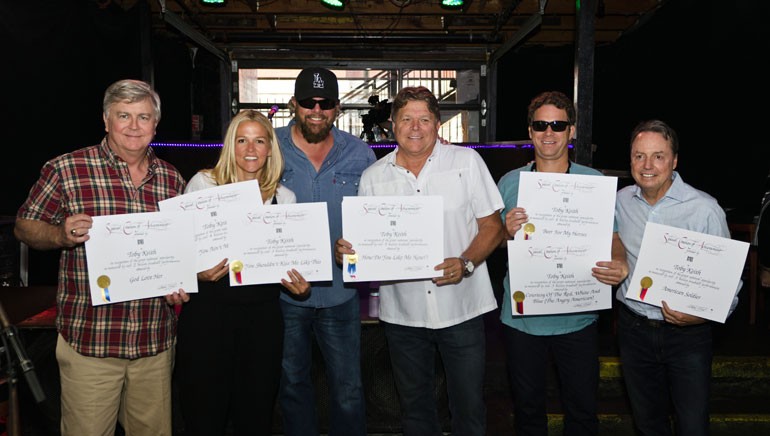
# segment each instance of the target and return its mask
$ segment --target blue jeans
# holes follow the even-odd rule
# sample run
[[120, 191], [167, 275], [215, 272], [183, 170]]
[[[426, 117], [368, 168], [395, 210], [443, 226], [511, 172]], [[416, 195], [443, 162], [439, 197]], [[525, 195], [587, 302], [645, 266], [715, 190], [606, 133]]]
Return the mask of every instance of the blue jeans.
[[445, 370], [453, 436], [484, 436], [486, 429], [486, 410], [483, 398], [483, 389], [485, 370], [485, 334], [483, 317], [479, 316], [460, 324], [442, 329], [417, 328], [382, 322], [386, 337], [402, 414], [403, 436], [427, 436], [442, 435], [434, 393], [435, 389], [435, 355], [437, 346]]
[[679, 327], [660, 321], [652, 321], [631, 313], [624, 304], [619, 310], [618, 327], [619, 347], [622, 369], [636, 426], [642, 436], [666, 436], [672, 434], [669, 416], [673, 405], [676, 434], [683, 436], [705, 436], [709, 434], [709, 405], [711, 370], [713, 354], [711, 325], [707, 323], [683, 327]]
[[319, 434], [313, 381], [311, 376], [313, 339], [315, 337], [324, 360], [330, 396], [329, 427], [328, 436], [353, 435], [357, 436], [366, 435], [365, 399], [362, 383], [360, 350], [361, 332], [359, 299], [357, 296], [340, 305], [326, 308], [299, 307], [281, 300], [284, 322], [284, 344], [280, 398], [283, 421], [284, 434], [288, 436], [306, 436]]
[[566, 334], [541, 336], [531, 335], [504, 325], [504, 341], [508, 363], [508, 369], [514, 403], [515, 419], [515, 434], [522, 436], [548, 436], [547, 407], [547, 375], [549, 367], [549, 352], [557, 369], [562, 402], [565, 413], [564, 428], [564, 436], [591, 435], [598, 435], [597, 401], [599, 377], [598, 344], [598, 328], [595, 322], [580, 330]]

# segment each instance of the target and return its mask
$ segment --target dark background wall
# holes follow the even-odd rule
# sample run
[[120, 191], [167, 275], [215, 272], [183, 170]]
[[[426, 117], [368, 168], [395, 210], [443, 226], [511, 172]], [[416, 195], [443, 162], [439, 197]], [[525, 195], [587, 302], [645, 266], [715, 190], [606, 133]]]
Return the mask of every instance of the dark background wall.
[[[728, 2], [670, 0], [652, 19], [611, 46], [597, 47], [595, 57], [593, 141], [597, 146], [593, 165], [598, 168], [628, 170], [629, 131], [641, 119], [660, 118], [672, 125], [680, 135], [681, 146], [678, 170], [687, 182], [716, 196], [722, 206], [750, 216], [756, 213], [770, 167], [770, 147], [767, 73], [760, 67], [770, 50], [770, 28], [764, 21], [770, 14], [770, 4], [761, 0], [735, 0]], [[89, 0], [0, 0], [0, 124], [7, 168], [0, 172], [0, 216], [14, 216], [45, 161], [73, 149], [97, 143], [104, 134], [101, 110], [103, 92], [110, 83], [123, 78], [140, 78], [142, 73], [138, 9], [125, 11], [114, 5], [103, 8]], [[155, 85], [161, 96], [163, 113], [156, 137], [157, 141], [186, 141], [191, 139], [190, 115], [194, 112], [214, 120], [216, 107], [206, 103], [218, 88], [215, 61], [202, 49], [193, 60], [188, 42], [156, 38], [150, 43]], [[540, 49], [509, 52], [501, 61], [498, 88], [498, 140], [526, 140], [526, 106], [535, 93], [556, 88], [572, 96], [574, 87], [574, 49]], [[171, 162], [189, 169], [211, 165], [211, 153], [170, 155]], [[209, 128], [203, 132], [202, 139], [218, 140], [219, 128]], [[31, 275], [31, 283], [50, 284], [56, 277]]]
[[[596, 168], [627, 170], [629, 165], [629, 135], [634, 126], [643, 119], [661, 118], [678, 131], [680, 142], [679, 171], [688, 183], [715, 196], [723, 207], [741, 209], [741, 213], [752, 214], [757, 212], [770, 166], [770, 141], [764, 131], [765, 122], [749, 123], [740, 120], [768, 119], [769, 76], [759, 65], [759, 60], [770, 54], [770, 27], [764, 21], [770, 11], [768, 2], [757, 0], [737, 0], [725, 2], [686, 0], [674, 0], [666, 3], [647, 23], [610, 46], [596, 48], [593, 127], [592, 138], [597, 147], [593, 163]], [[557, 89], [573, 96], [573, 50], [538, 50], [509, 54], [505, 58], [500, 81], [498, 105], [498, 139], [522, 139], [526, 137], [526, 106], [529, 99], [543, 90]]]

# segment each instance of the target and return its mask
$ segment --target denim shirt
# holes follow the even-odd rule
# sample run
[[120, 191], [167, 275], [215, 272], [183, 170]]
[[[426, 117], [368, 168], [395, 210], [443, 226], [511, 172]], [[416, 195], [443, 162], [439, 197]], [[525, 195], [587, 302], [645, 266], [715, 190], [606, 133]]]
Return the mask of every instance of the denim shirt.
[[[302, 150], [293, 143], [291, 136], [291, 128], [295, 121], [291, 121], [288, 126], [275, 129], [285, 163], [281, 184], [292, 190], [296, 196], [298, 203], [315, 202], [327, 202], [331, 248], [342, 233], [341, 203], [344, 196], [357, 196], [361, 174], [370, 165], [376, 161], [376, 156], [368, 144], [356, 137], [335, 127], [330, 131], [335, 141], [318, 172]], [[280, 294], [283, 300], [295, 305], [320, 308], [337, 306], [357, 295], [356, 283], [343, 283], [341, 267], [335, 263], [332, 250], [328, 255], [332, 256], [333, 282], [312, 282], [310, 297], [305, 299], [295, 299], [287, 293]]]

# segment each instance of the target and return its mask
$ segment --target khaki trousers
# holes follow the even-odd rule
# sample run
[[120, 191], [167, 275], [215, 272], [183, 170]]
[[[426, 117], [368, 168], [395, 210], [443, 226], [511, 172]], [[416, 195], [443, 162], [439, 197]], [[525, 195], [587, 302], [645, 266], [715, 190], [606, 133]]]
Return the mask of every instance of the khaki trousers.
[[61, 436], [113, 436], [118, 420], [128, 436], [172, 436], [171, 379], [173, 363], [173, 348], [157, 355], [133, 360], [118, 358], [101, 358], [84, 356], [76, 352], [59, 334], [56, 349], [56, 355], [59, 366], [61, 385]]

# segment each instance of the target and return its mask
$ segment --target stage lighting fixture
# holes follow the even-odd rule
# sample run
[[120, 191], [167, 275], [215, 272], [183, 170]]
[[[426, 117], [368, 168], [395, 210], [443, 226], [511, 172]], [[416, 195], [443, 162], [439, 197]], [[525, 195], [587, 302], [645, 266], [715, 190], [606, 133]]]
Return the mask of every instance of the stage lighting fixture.
[[205, 6], [223, 6], [226, 4], [226, 0], [200, 0], [200, 3]]
[[321, 0], [322, 5], [323, 5], [328, 8], [334, 10], [343, 10], [344, 8], [344, 1], [342, 0]]
[[464, 0], [441, 0], [441, 7], [448, 9], [458, 9], [462, 8], [464, 4]]

